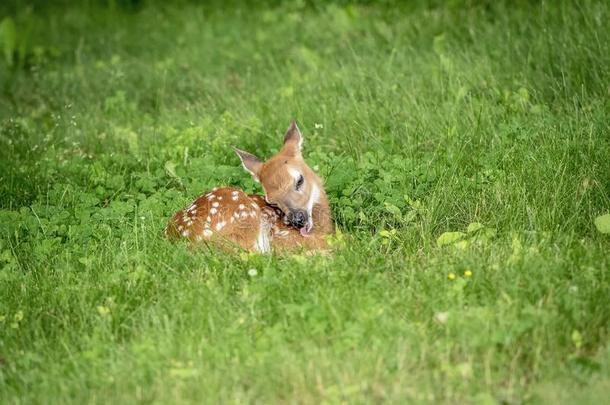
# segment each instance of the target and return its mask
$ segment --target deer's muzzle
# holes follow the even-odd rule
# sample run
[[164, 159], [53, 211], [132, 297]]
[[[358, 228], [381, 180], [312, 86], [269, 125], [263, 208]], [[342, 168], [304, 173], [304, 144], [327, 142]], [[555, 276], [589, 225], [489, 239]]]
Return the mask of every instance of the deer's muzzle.
[[307, 224], [308, 220], [308, 215], [306, 211], [304, 210], [293, 210], [291, 209], [288, 214], [287, 218], [291, 225], [297, 228], [302, 228]]

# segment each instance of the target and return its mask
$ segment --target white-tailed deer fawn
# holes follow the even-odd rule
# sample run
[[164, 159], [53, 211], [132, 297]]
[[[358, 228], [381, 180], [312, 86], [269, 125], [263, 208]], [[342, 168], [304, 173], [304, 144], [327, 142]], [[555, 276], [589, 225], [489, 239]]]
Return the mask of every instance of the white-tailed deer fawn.
[[334, 229], [327, 197], [321, 180], [308, 166], [302, 158], [301, 151], [303, 137], [294, 120], [285, 134], [283, 146], [279, 153], [264, 163], [251, 153], [235, 149], [244, 167], [263, 188], [265, 196], [249, 195], [237, 188], [216, 188], [198, 198], [190, 207], [175, 214], [165, 229], [166, 236], [186, 238], [193, 242], [236, 245], [247, 250], [262, 252], [268, 252], [272, 250], [317, 249], [324, 249], [326, 245], [325, 236], [332, 233]]

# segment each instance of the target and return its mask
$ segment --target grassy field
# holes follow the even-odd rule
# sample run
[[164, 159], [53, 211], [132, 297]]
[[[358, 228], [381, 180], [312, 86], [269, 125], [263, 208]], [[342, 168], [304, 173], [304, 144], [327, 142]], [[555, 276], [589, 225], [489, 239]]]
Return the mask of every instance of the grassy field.
[[[599, 1], [457, 1], [412, 2], [401, 5], [288, 2], [266, 8], [259, 6], [202, 7], [188, 2], [126, 5], [124, 1], [64, 7], [39, 2], [30, 7], [12, 1], [0, 6], [0, 364], [0, 403], [446, 403], [503, 404], [537, 403], [598, 404], [610, 395], [610, 236], [598, 231], [593, 221], [610, 210], [610, 3]], [[233, 185], [260, 192], [231, 149], [232, 145], [266, 157], [276, 152], [290, 119], [297, 118], [305, 137], [305, 159], [324, 177], [338, 229], [333, 256], [227, 254], [213, 250], [195, 251], [163, 239], [161, 232], [171, 214], [214, 185]]]

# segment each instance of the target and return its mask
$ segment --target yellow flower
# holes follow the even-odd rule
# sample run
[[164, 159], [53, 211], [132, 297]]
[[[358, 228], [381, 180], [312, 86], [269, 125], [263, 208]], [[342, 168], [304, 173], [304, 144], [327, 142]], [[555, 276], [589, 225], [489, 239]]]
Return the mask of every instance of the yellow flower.
[[468, 270], [464, 271], [464, 276], [467, 277], [471, 277], [472, 275], [472, 271]]
[[456, 276], [453, 272], [450, 272], [447, 277], [448, 277], [449, 280], [453, 280], [457, 277]]

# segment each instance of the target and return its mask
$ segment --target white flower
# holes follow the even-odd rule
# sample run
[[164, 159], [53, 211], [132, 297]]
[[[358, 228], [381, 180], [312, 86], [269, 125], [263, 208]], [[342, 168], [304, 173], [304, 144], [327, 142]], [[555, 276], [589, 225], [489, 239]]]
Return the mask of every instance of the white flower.
[[254, 268], [252, 268], [247, 271], [249, 272], [247, 272], [249, 276], [253, 277], [257, 275], [258, 273], [256, 269]]

